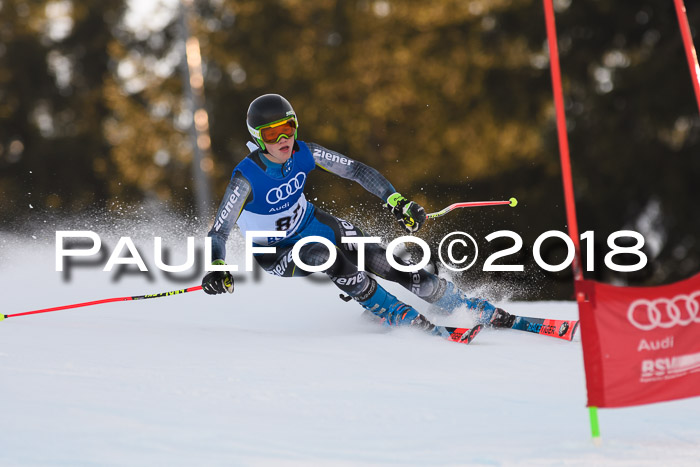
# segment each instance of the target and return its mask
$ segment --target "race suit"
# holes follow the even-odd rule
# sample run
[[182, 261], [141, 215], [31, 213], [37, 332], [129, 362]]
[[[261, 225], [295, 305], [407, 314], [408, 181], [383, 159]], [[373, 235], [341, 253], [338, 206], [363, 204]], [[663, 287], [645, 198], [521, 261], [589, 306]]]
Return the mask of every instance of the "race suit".
[[[337, 259], [324, 271], [340, 289], [355, 298], [367, 293], [371, 282], [366, 273], [358, 270], [358, 253], [356, 244], [340, 242], [342, 237], [364, 236], [362, 230], [351, 222], [334, 217], [308, 202], [304, 194], [304, 187], [309, 173], [317, 167], [343, 178], [355, 181], [386, 203], [388, 197], [396, 191], [389, 181], [374, 169], [360, 162], [314, 143], [295, 141], [293, 156], [282, 165], [270, 161], [257, 150], [252, 152], [234, 168], [233, 173], [208, 236], [212, 238], [212, 259], [225, 260], [226, 242], [233, 226], [237, 223], [244, 236], [247, 231], [276, 231], [284, 233], [283, 237], [255, 238], [255, 246], [275, 246], [275, 253], [254, 254], [256, 261], [269, 273], [283, 277], [298, 277], [310, 274], [295, 263], [292, 257], [292, 248], [300, 239], [310, 236], [324, 237], [336, 246]], [[387, 260], [385, 248], [378, 244], [365, 244], [365, 270], [384, 279], [396, 282], [426, 300], [441, 294], [444, 282], [428, 271], [404, 272], [393, 269]], [[319, 243], [309, 243], [300, 248], [299, 257], [307, 266], [318, 266], [323, 264], [331, 257], [327, 247]], [[406, 265], [406, 261], [394, 256], [397, 263]]]

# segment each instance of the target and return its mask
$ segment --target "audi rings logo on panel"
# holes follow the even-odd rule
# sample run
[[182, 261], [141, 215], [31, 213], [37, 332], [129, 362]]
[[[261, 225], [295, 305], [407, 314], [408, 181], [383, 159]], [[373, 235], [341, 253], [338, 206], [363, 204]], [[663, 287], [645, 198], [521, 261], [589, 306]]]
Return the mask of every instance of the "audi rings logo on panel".
[[629, 321], [632, 325], [641, 330], [646, 331], [652, 330], [658, 327], [668, 329], [677, 325], [686, 326], [692, 323], [700, 323], [700, 289], [689, 295], [679, 295], [670, 300], [665, 298], [658, 298], [653, 300], [641, 299], [637, 300], [630, 304], [627, 315]]
[[305, 173], [301, 172], [288, 182], [268, 191], [266, 198], [267, 202], [271, 204], [276, 204], [288, 198], [296, 193], [303, 188], [306, 177]]

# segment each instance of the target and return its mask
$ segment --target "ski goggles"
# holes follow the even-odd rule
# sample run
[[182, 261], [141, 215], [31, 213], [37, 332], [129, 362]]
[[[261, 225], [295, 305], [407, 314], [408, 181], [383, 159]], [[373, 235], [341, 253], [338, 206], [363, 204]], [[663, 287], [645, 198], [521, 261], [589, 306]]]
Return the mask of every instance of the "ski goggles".
[[259, 129], [260, 139], [267, 144], [273, 144], [279, 142], [282, 137], [290, 138], [294, 137], [297, 129], [297, 123], [295, 118], [286, 118], [280, 121], [275, 122]]

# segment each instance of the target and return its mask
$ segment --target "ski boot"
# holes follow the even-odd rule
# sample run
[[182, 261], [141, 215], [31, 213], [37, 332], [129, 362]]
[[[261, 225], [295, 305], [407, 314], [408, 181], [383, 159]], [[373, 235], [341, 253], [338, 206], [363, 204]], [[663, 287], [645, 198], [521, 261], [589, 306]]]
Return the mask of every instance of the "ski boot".
[[400, 301], [396, 297], [389, 293], [373, 279], [367, 292], [355, 298], [361, 306], [380, 319], [384, 325], [391, 326], [410, 326], [423, 327], [426, 318], [421, 315], [412, 307]]
[[491, 313], [489, 325], [496, 328], [511, 328], [514, 323], [516, 316], [508, 313], [500, 308], [495, 308]]
[[497, 308], [486, 300], [474, 297], [470, 298], [452, 283], [444, 279], [440, 279], [439, 287], [435, 294], [438, 298], [428, 299], [434, 307], [438, 307], [443, 313], [451, 314], [459, 308], [463, 306], [475, 314], [477, 324], [492, 327], [511, 327], [516, 317], [499, 308]]
[[456, 342], [468, 344], [483, 326], [477, 325], [470, 329], [464, 328], [454, 328], [436, 325], [432, 323], [412, 307], [400, 301], [372, 279], [370, 286], [366, 292], [355, 298], [365, 309], [364, 314], [369, 315], [370, 319], [378, 321], [385, 326], [406, 326], [423, 331], [431, 335], [438, 336]]

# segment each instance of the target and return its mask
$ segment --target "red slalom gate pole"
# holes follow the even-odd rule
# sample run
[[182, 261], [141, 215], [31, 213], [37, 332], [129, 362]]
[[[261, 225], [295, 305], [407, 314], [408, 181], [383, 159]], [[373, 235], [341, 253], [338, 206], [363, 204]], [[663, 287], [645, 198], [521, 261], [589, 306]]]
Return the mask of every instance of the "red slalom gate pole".
[[[572, 267], [575, 282], [582, 281], [583, 277], [581, 266], [579, 234], [576, 214], [570, 158], [562, 85], [554, 11], [552, 0], [543, 0], [544, 5], [546, 25], [549, 48], [552, 83], [556, 112], [558, 135], [566, 211], [569, 236], [575, 246], [575, 254]], [[600, 433], [598, 420], [597, 407], [590, 406], [589, 411], [590, 424], [593, 443], [600, 444]], [[577, 296], [577, 301], [582, 298]]]
[[190, 292], [201, 290], [202, 286], [189, 287], [189, 288], [166, 292], [136, 296], [131, 296], [105, 299], [75, 304], [37, 310], [5, 315], [0, 313], [0, 321], [14, 317], [30, 315], [83, 307], [91, 306], [101, 304], [120, 301], [130, 301], [164, 297], [178, 295]]
[[692, 81], [697, 103], [700, 112], [700, 68], [698, 64], [698, 60], [696, 50], [694, 46], [685, 7], [683, 0], [674, 0], [676, 10], [683, 41]]
[[574, 278], [577, 282], [583, 279], [580, 256], [580, 246], [573, 187], [570, 157], [561, 77], [556, 29], [552, 0], [543, 0], [544, 4], [546, 24], [550, 58], [550, 65], [554, 100], [555, 102], [558, 135], [566, 211], [569, 236], [574, 244], [575, 252], [573, 263]]

